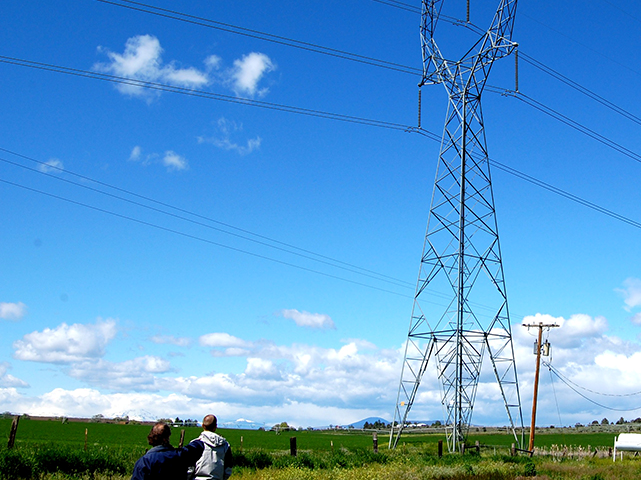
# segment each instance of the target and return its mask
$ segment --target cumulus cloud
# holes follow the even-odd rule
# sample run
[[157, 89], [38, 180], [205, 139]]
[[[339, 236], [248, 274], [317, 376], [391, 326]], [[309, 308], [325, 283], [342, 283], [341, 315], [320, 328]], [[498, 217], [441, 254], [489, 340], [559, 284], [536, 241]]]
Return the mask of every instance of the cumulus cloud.
[[252, 52], [234, 61], [231, 75], [231, 79], [234, 91], [238, 94], [242, 94], [252, 96], [256, 95], [263, 96], [268, 92], [267, 88], [258, 89], [258, 84], [265, 74], [274, 70], [276, 66], [268, 56], [262, 53]]
[[[99, 47], [99, 51], [106, 54], [109, 59], [109, 63], [97, 63], [93, 66], [95, 70], [134, 80], [153, 82], [167, 83], [188, 88], [197, 88], [207, 85], [210, 81], [206, 73], [193, 67], [183, 68], [177, 68], [175, 61], [164, 65], [162, 58], [163, 50], [157, 37], [150, 35], [138, 35], [127, 40], [123, 54], [113, 52], [103, 47]], [[156, 91], [146, 89], [138, 85], [124, 84], [117, 84], [116, 87], [121, 93], [132, 96], [150, 98], [160, 93]]]
[[131, 161], [138, 161], [141, 159], [142, 151], [141, 147], [139, 146], [134, 146], [130, 154], [129, 159]]
[[250, 154], [260, 148], [262, 140], [259, 136], [251, 139], [247, 139], [244, 145], [238, 143], [231, 138], [243, 130], [243, 125], [221, 117], [217, 122], [217, 134], [211, 137], [199, 136], [198, 143], [210, 143], [221, 149], [228, 151], [233, 151], [242, 156]]
[[188, 168], [188, 163], [185, 157], [181, 156], [176, 153], [172, 151], [166, 151], [162, 160], [163, 165], [166, 167], [168, 171], [183, 170]]
[[15, 303], [4, 302], [0, 302], [0, 319], [9, 320], [19, 320], [23, 318], [26, 314], [27, 308], [25, 304], [21, 302]]
[[[391, 420], [402, 363], [404, 348], [387, 349], [378, 347], [366, 339], [348, 339], [333, 348], [325, 348], [306, 343], [278, 344], [269, 340], [250, 341], [224, 332], [213, 332], [199, 337], [199, 345], [213, 351], [208, 363], [215, 372], [198, 375], [178, 375], [166, 359], [150, 355], [120, 362], [109, 362], [99, 357], [77, 354], [76, 360], [63, 366], [62, 370], [75, 379], [115, 392], [111, 394], [90, 389], [70, 390], [57, 389], [39, 397], [27, 397], [5, 382], [0, 384], [0, 402], [12, 411], [66, 415], [120, 414], [154, 419], [160, 416], [201, 416], [203, 411], [215, 411], [228, 420], [243, 417], [268, 422], [284, 421], [301, 426], [347, 423], [370, 416], [380, 416]], [[524, 323], [555, 323], [561, 326], [544, 333], [552, 345], [552, 356], [544, 358], [565, 378], [584, 388], [611, 395], [606, 397], [587, 392], [589, 397], [613, 408], [635, 408], [639, 397], [612, 397], [611, 394], [627, 394], [639, 390], [633, 386], [641, 383], [641, 344], [609, 335], [608, 321], [582, 314], [567, 318], [538, 314], [526, 318]], [[580, 397], [557, 377], [552, 377], [544, 366], [539, 391], [539, 419], [542, 424], [573, 424], [602, 418], [610, 413]], [[486, 355], [477, 393], [473, 421], [477, 424], [504, 425], [507, 420], [490, 361]], [[535, 356], [531, 353], [536, 330], [514, 325], [512, 331], [523, 410], [531, 403]], [[444, 419], [440, 385], [437, 375], [436, 360], [432, 358], [421, 384], [411, 419]], [[155, 341], [162, 343], [180, 343], [179, 338], [158, 336]], [[561, 405], [563, 419], [557, 419], [557, 402]], [[6, 378], [6, 369], [0, 368], [0, 378]]]
[[178, 337], [163, 335], [156, 335], [150, 338], [152, 342], [158, 344], [169, 344], [182, 347], [188, 347], [191, 343], [191, 339], [184, 337]]
[[153, 163], [159, 163], [166, 167], [168, 172], [184, 170], [189, 168], [189, 162], [185, 157], [171, 150], [167, 150], [162, 156], [156, 153], [143, 154], [142, 147], [138, 146], [133, 147], [128, 159], [130, 161], [137, 162], [144, 166], [150, 165]]
[[172, 371], [170, 362], [160, 357], [148, 355], [121, 362], [111, 362], [101, 359], [74, 363], [69, 370], [69, 376], [84, 381], [89, 384], [112, 390], [123, 391], [131, 391], [158, 390], [157, 383], [157, 375]]
[[7, 372], [11, 367], [8, 362], [2, 362], [0, 365], [0, 388], [15, 387], [28, 387], [29, 385], [24, 381], [15, 377]]
[[64, 323], [53, 329], [47, 328], [40, 332], [37, 331], [24, 335], [23, 339], [15, 341], [13, 345], [15, 358], [21, 360], [51, 363], [70, 363], [104, 356], [104, 347], [115, 337], [117, 332], [116, 323], [113, 319], [104, 320], [100, 319], [93, 324], [78, 324], [68, 325]]
[[64, 166], [62, 161], [56, 158], [50, 158], [47, 162], [40, 164], [38, 168], [41, 172], [45, 173], [54, 172], [60, 172], [64, 170]]
[[336, 329], [335, 325], [332, 319], [327, 314], [311, 313], [305, 311], [301, 312], [295, 309], [285, 309], [280, 312], [281, 317], [292, 320], [299, 326], [317, 329]]
[[252, 52], [233, 62], [233, 68], [222, 69], [222, 59], [216, 55], [205, 57], [203, 70], [193, 67], [179, 67], [175, 60], [165, 64], [162, 57], [164, 51], [157, 37], [148, 34], [133, 36], [126, 41], [123, 53], [116, 53], [104, 47], [98, 47], [98, 51], [106, 55], [110, 61], [93, 64], [94, 70], [130, 79], [131, 83], [117, 83], [116, 88], [125, 95], [142, 98], [150, 102], [156, 97], [160, 95], [160, 91], [147, 88], [136, 82], [148, 82], [169, 84], [187, 88], [203, 88], [215, 81], [234, 91], [237, 95], [264, 96], [267, 92], [268, 88], [259, 88], [259, 83], [266, 75], [277, 67], [268, 56], [262, 53]]
[[622, 289], [616, 289], [624, 298], [625, 307], [627, 311], [631, 311], [633, 308], [641, 306], [641, 279], [635, 278], [628, 278], [623, 282], [624, 288]]

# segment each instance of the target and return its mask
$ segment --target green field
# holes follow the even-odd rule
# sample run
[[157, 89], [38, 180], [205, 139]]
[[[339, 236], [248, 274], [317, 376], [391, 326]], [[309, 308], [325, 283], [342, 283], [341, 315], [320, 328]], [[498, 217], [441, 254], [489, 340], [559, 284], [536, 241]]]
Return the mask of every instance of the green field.
[[[118, 424], [70, 422], [64, 424], [58, 421], [42, 421], [22, 418], [19, 424], [16, 445], [23, 443], [56, 444], [78, 447], [84, 447], [86, 429], [88, 446], [98, 446], [139, 447], [143, 449], [148, 447], [146, 438], [151, 426], [135, 424], [122, 425]], [[290, 451], [290, 437], [295, 436], [299, 450], [328, 451], [343, 448], [349, 449], [372, 448], [372, 433], [359, 430], [327, 431], [290, 431], [277, 434], [271, 431], [227, 429], [219, 429], [218, 433], [224, 436], [236, 450], [243, 450], [259, 449], [267, 451]], [[612, 446], [617, 433], [607, 432], [591, 432], [571, 433], [562, 430], [536, 433], [536, 447], [549, 447], [563, 445], [586, 448], [591, 447], [607, 448]], [[514, 437], [506, 433], [494, 433], [472, 432], [468, 438], [468, 444], [473, 445], [477, 440], [482, 446], [509, 448], [514, 441]], [[445, 440], [445, 433], [422, 433], [408, 432], [402, 436], [401, 445], [431, 445], [435, 448], [439, 440]], [[197, 427], [185, 427], [185, 443], [197, 437], [202, 430]], [[389, 438], [387, 432], [379, 432], [378, 441], [381, 449], [386, 448]], [[7, 438], [12, 419], [0, 419], [0, 431], [6, 432]], [[180, 437], [180, 428], [174, 428], [171, 439], [172, 443], [177, 447]]]
[[[392, 452], [387, 449], [388, 435], [384, 432], [378, 432], [380, 454], [373, 453], [372, 433], [358, 430], [332, 431], [291, 431], [278, 434], [271, 431], [220, 429], [220, 433], [232, 444], [236, 465], [233, 478], [240, 480], [286, 480], [293, 479], [326, 480], [395, 479], [399, 478], [469, 480], [522, 479], [536, 475], [545, 479], [613, 480], [623, 478], [641, 478], [641, 459], [626, 452], [624, 461], [613, 463], [608, 451], [613, 444], [615, 433], [587, 431], [578, 433], [572, 429], [542, 430], [536, 437], [537, 455], [531, 458], [523, 453], [513, 457], [509, 454], [514, 438], [506, 433], [473, 431], [468, 438], [468, 445], [481, 444], [480, 453], [473, 449], [464, 455], [445, 453], [441, 459], [437, 455], [438, 442], [445, 439], [444, 433], [407, 432], [402, 438], [399, 447]], [[134, 424], [124, 425], [117, 424], [46, 421], [21, 418], [14, 449], [8, 450], [5, 443], [0, 446], [0, 480], [63, 480], [67, 479], [128, 480], [135, 462], [148, 448], [146, 438], [151, 426]], [[201, 430], [196, 427], [186, 427], [185, 442], [197, 437]], [[297, 438], [298, 456], [289, 455], [290, 439], [293, 435]], [[11, 419], [0, 419], [0, 429], [9, 435]], [[181, 428], [174, 428], [171, 440], [174, 446], [178, 445]], [[87, 445], [85, 450], [85, 430], [87, 434]]]

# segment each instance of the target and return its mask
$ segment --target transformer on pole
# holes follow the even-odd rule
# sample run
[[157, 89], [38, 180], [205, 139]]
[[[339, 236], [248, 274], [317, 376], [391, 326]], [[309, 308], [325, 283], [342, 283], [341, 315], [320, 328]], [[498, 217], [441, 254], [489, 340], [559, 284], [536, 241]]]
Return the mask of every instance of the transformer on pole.
[[[522, 437], [523, 423], [508, 308], [481, 104], [481, 95], [494, 60], [511, 54], [516, 45], [511, 40], [517, 0], [501, 0], [490, 27], [459, 61], [447, 60], [438, 48], [434, 36], [444, 0], [423, 0], [421, 30], [423, 61], [423, 77], [419, 86], [440, 83], [446, 87], [449, 101], [420, 267], [390, 439], [390, 447], [395, 447], [406, 424], [413, 404], [419, 401], [418, 388], [429, 364], [435, 362], [442, 389], [441, 401], [444, 407], [448, 448], [451, 453], [458, 450], [468, 434], [484, 353], [489, 355], [511, 430], [518, 445], [523, 443], [517, 432], [518, 423]], [[439, 303], [429, 290], [448, 293], [443, 305]]]

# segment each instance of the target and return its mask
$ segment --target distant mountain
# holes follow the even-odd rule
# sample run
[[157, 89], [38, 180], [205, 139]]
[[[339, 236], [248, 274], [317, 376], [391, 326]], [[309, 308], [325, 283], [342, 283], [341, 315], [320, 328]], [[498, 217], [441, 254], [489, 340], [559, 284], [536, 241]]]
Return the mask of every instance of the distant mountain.
[[221, 428], [240, 429], [254, 429], [256, 430], [262, 427], [265, 428], [265, 423], [256, 422], [251, 420], [240, 418], [235, 421], [218, 423]]
[[[373, 424], [379, 421], [387, 425], [391, 423], [391, 421], [385, 419], [380, 417], [369, 417], [360, 421], [352, 423], [353, 424], [343, 425], [343, 428], [348, 428], [350, 427], [362, 429], [365, 423]], [[437, 420], [414, 420], [410, 422], [411, 424], [426, 425], [432, 425]]]
[[363, 428], [363, 427], [366, 422], [371, 424], [375, 423], [379, 421], [387, 425], [387, 424], [391, 423], [390, 421], [380, 417], [369, 417], [362, 420], [347, 425], [343, 425], [344, 428], [349, 428], [350, 426], [354, 428], [359, 428], [359, 429]]

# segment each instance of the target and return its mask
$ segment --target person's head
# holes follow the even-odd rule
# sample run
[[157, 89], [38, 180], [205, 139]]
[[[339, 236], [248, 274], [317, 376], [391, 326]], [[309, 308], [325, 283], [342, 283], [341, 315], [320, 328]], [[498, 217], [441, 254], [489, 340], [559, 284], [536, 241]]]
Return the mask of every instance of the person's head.
[[152, 428], [147, 438], [148, 442], [151, 446], [157, 446], [162, 445], [169, 444], [169, 440], [171, 433], [170, 427], [166, 424], [162, 422], [157, 422]]
[[208, 431], [215, 432], [217, 427], [217, 419], [214, 415], [210, 414], [210, 415], [205, 416], [202, 423], [203, 430]]

